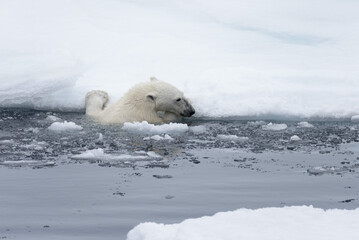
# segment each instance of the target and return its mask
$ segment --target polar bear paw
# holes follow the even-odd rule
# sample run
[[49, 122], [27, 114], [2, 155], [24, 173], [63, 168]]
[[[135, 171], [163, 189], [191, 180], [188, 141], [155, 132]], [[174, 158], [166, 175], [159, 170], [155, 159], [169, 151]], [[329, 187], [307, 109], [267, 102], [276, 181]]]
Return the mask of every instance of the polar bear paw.
[[86, 114], [89, 115], [95, 115], [98, 111], [103, 110], [103, 109], [108, 101], [109, 101], [109, 96], [106, 92], [99, 90], [94, 90], [87, 93], [85, 99]]

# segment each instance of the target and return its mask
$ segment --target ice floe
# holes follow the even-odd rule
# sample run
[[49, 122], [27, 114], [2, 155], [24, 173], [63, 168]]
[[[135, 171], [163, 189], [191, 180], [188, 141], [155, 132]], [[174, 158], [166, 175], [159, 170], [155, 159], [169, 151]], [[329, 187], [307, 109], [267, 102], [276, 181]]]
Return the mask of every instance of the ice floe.
[[217, 138], [220, 140], [227, 141], [246, 141], [250, 138], [246, 137], [240, 137], [236, 135], [229, 135], [219, 134], [218, 136], [217, 134]]
[[207, 130], [205, 126], [204, 126], [198, 125], [200, 126], [193, 126], [189, 127], [189, 131], [194, 133], [197, 134], [205, 133]]
[[150, 137], [146, 137], [142, 139], [144, 140], [153, 140], [158, 141], [165, 140], [170, 141], [174, 140], [170, 135], [166, 134], [163, 137], [159, 135], [155, 135]]
[[314, 166], [316, 167], [312, 167], [308, 169], [307, 168], [307, 172], [312, 175], [321, 175], [327, 173], [333, 174], [334, 173], [340, 172], [342, 169], [338, 167], [332, 166]]
[[9, 140], [0, 140], [0, 145], [11, 145], [15, 144], [15, 141], [11, 139]]
[[276, 131], [284, 130], [288, 127], [287, 126], [286, 124], [274, 124], [270, 122], [271, 123], [266, 124], [268, 125], [263, 125], [262, 128], [263, 130]]
[[104, 149], [100, 148], [97, 149], [89, 150], [81, 154], [73, 155], [69, 158], [76, 160], [100, 160], [121, 161], [128, 161], [133, 160], [131, 161], [142, 160], [147, 160], [162, 159], [162, 157], [158, 154], [154, 152], [148, 151], [150, 152], [137, 152], [137, 154], [129, 155], [131, 154], [108, 154], [104, 152]]
[[57, 132], [72, 131], [78, 131], [84, 129], [81, 126], [77, 125], [73, 122], [68, 122], [66, 121], [62, 123], [60, 122], [55, 122], [51, 124], [48, 128], [49, 130]]
[[172, 123], [160, 125], [149, 124], [148, 122], [144, 121], [143, 122], [125, 123], [124, 124], [122, 128], [123, 130], [134, 133], [145, 134], [151, 135], [154, 134], [163, 134], [167, 133], [176, 134], [187, 132], [189, 128], [187, 124], [177, 123]]
[[296, 135], [292, 135], [294, 136], [291, 136], [290, 140], [293, 141], [299, 141], [302, 139], [298, 136]]
[[61, 121], [61, 118], [60, 118], [56, 116], [50, 115], [46, 117], [46, 120], [49, 121], [56, 122]]
[[39, 168], [40, 167], [48, 167], [55, 166], [55, 162], [53, 161], [47, 161], [29, 160], [8, 160], [0, 162], [0, 165], [2, 165], [10, 167], [20, 167], [24, 166], [35, 167]]

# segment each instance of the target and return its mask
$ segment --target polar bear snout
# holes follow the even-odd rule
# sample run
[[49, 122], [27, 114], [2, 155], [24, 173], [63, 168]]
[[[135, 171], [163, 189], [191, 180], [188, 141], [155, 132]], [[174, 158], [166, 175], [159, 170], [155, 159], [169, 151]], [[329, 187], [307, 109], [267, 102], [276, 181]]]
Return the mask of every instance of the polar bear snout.
[[185, 99], [183, 99], [183, 100], [185, 104], [185, 110], [180, 113], [181, 116], [185, 117], [189, 117], [193, 115], [194, 113], [195, 115], [195, 110], [191, 104]]
[[186, 111], [184, 111], [183, 113], [179, 114], [184, 117], [191, 117], [194, 113], [195, 115], [195, 110], [193, 109], [194, 110]]

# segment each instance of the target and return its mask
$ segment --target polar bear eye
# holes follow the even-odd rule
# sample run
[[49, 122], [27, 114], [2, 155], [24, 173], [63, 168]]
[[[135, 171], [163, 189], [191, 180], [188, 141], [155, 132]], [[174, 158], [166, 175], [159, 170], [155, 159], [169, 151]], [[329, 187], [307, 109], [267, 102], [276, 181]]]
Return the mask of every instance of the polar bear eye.
[[177, 101], [178, 102], [179, 102], [183, 99], [179, 98], [175, 100]]

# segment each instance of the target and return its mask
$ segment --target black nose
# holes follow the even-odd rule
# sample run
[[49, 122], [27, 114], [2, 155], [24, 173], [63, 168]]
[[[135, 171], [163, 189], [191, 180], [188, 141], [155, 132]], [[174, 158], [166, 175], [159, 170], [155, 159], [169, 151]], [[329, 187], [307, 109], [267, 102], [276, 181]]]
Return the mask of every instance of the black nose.
[[191, 117], [194, 113], [195, 115], [195, 110], [191, 110], [189, 114]]

